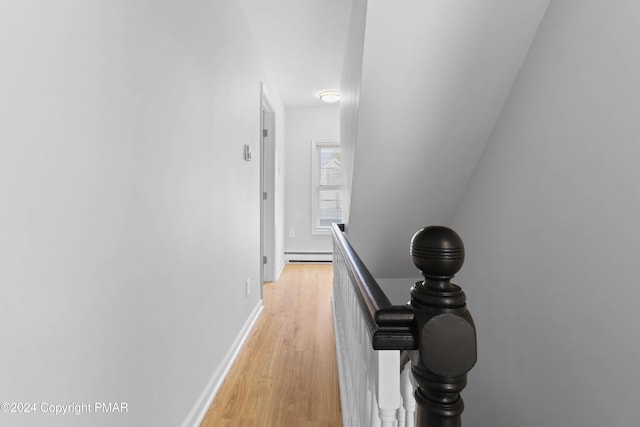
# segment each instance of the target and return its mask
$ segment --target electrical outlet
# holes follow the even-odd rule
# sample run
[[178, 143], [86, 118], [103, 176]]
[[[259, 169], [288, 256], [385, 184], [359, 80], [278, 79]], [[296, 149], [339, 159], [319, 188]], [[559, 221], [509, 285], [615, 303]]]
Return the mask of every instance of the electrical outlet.
[[246, 296], [249, 296], [250, 294], [250, 279], [246, 279]]
[[289, 231], [289, 238], [295, 238], [295, 230], [292, 228], [290, 228]]

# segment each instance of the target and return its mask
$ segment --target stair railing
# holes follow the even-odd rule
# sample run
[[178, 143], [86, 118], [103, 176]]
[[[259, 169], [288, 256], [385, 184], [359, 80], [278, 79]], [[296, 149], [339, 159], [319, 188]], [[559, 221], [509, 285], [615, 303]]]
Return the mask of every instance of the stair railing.
[[466, 307], [466, 297], [461, 288], [449, 282], [462, 266], [464, 259], [464, 245], [459, 236], [449, 228], [437, 226], [423, 228], [414, 235], [411, 241], [410, 250], [414, 263], [424, 277], [424, 281], [416, 282], [410, 290], [410, 304], [393, 306], [346, 238], [343, 224], [332, 224], [334, 275], [333, 308], [343, 421], [345, 427], [381, 426], [386, 427], [461, 427], [461, 417], [464, 407], [460, 393], [466, 385], [467, 373], [476, 363], [476, 337], [474, 323]]

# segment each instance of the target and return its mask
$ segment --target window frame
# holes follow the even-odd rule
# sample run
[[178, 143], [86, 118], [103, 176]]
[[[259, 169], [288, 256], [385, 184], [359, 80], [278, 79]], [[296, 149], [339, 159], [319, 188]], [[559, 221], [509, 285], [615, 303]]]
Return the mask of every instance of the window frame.
[[[311, 140], [311, 159], [312, 165], [311, 169], [312, 173], [311, 180], [311, 231], [313, 235], [327, 235], [331, 233], [331, 226], [320, 226], [319, 203], [319, 196], [322, 187], [326, 190], [334, 189], [341, 192], [344, 197], [343, 185], [336, 186], [320, 186], [320, 166], [319, 157], [321, 148], [339, 148], [341, 151], [341, 145], [339, 141], [333, 140]], [[341, 217], [340, 222], [343, 222]]]

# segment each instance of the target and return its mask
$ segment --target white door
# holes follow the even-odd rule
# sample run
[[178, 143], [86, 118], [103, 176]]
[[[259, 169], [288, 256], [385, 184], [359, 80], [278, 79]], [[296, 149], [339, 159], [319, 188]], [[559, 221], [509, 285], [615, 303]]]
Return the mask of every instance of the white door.
[[261, 161], [262, 177], [262, 206], [261, 210], [262, 214], [262, 269], [263, 281], [273, 281], [276, 279], [275, 246], [275, 115], [267, 102], [263, 100], [262, 113]]

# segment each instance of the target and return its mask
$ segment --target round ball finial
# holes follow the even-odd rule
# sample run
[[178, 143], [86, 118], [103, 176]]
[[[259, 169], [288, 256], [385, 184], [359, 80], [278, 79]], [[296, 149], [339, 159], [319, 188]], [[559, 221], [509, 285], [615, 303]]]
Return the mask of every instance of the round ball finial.
[[422, 272], [425, 277], [430, 277], [447, 279], [452, 277], [459, 271], [463, 264], [465, 254], [463, 241], [457, 233], [448, 227], [440, 226], [430, 226], [422, 229], [415, 233], [411, 240], [410, 250], [415, 266]]

